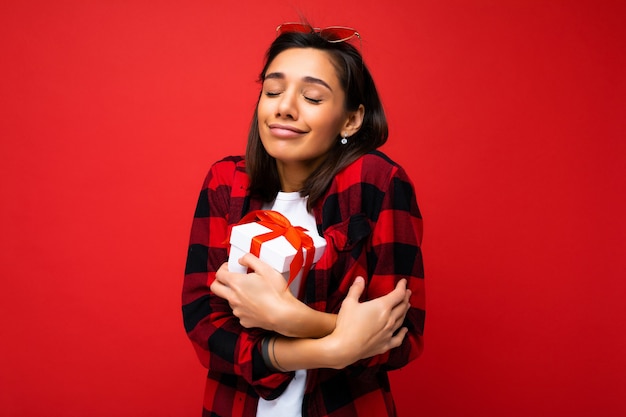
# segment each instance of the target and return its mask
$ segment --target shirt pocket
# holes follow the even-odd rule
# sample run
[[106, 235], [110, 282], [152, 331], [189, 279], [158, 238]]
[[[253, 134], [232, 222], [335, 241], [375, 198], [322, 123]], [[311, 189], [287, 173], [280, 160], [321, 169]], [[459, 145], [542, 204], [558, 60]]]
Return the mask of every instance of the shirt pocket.
[[327, 239], [334, 247], [337, 252], [348, 252], [353, 250], [362, 244], [371, 234], [372, 228], [366, 215], [362, 213], [358, 213], [353, 215], [341, 222], [331, 226], [324, 231], [324, 235]]
[[354, 279], [358, 276], [368, 277], [367, 270], [367, 248], [372, 232], [371, 224], [365, 214], [358, 213], [339, 223], [332, 225], [323, 232], [333, 256], [326, 259], [330, 262], [327, 286], [327, 307], [326, 311], [335, 313], [339, 310], [341, 303], [347, 294]]

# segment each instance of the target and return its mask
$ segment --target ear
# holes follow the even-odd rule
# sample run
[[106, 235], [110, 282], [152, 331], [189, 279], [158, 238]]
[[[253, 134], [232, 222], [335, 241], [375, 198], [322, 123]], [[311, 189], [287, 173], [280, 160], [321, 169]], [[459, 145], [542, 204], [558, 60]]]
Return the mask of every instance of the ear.
[[348, 117], [341, 131], [342, 136], [344, 134], [348, 137], [353, 136], [360, 128], [362, 124], [364, 119], [365, 110], [364, 105], [360, 104], [357, 110], [348, 113]]

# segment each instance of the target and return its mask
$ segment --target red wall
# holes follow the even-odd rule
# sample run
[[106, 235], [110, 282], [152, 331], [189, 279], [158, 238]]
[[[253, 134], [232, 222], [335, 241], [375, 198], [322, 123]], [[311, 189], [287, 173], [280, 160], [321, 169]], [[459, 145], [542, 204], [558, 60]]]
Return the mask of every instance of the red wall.
[[385, 150], [410, 171], [425, 219], [424, 251], [428, 283], [426, 350], [420, 359], [392, 377], [401, 416], [626, 416], [626, 283], [625, 185], [626, 9], [624, 1], [534, 1], [462, 0], [389, 2], [320, 0], [312, 1], [55, 1], [4, 1], [0, 9], [0, 198], [0, 280], [0, 414], [4, 416], [199, 416], [204, 372], [183, 332], [179, 302], [187, 239], [196, 196], [209, 163], [225, 155], [242, 152], [257, 91], [255, 79], [276, 24], [298, 19], [298, 10], [320, 25], [342, 24], [356, 27], [364, 35], [363, 52], [378, 82], [391, 125], [391, 139]]

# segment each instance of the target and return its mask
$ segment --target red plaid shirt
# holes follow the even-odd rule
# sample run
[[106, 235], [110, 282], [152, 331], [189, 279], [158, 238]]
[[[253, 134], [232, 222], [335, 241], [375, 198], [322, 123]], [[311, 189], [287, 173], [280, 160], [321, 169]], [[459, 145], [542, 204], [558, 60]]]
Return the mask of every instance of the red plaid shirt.
[[[396, 416], [388, 379], [387, 371], [402, 367], [421, 353], [423, 345], [424, 309], [423, 268], [421, 250], [422, 223], [412, 184], [403, 169], [376, 150], [360, 158], [336, 176], [325, 195], [313, 209], [320, 234], [327, 240], [326, 252], [305, 279], [305, 301], [311, 308], [336, 314], [355, 277], [360, 275], [366, 277], [366, 299], [375, 298], [389, 293], [401, 278], [408, 278], [408, 286], [412, 290], [411, 305], [404, 324], [410, 330], [402, 345], [384, 354], [362, 360], [342, 370], [314, 369], [308, 371], [302, 412], [305, 417]], [[247, 212], [261, 208], [262, 202], [246, 195], [248, 181], [243, 157], [229, 157], [213, 165], [204, 181], [193, 221], [182, 298], [185, 328], [202, 363], [208, 370], [204, 401], [204, 417], [256, 416], [258, 397], [273, 399], [280, 395], [293, 376], [293, 372], [276, 373], [265, 366], [261, 353], [260, 342], [267, 333], [264, 329], [246, 329], [241, 326], [226, 301], [212, 294], [209, 288], [220, 265], [227, 260], [227, 242], [230, 228]]]

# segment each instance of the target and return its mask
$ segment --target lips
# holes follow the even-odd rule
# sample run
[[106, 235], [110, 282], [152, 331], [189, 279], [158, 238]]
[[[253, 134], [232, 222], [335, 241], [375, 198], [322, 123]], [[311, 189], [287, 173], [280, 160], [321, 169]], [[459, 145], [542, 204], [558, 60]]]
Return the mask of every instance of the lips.
[[291, 138], [299, 136], [307, 132], [303, 130], [290, 125], [278, 124], [269, 124], [268, 126], [272, 135], [278, 137]]

